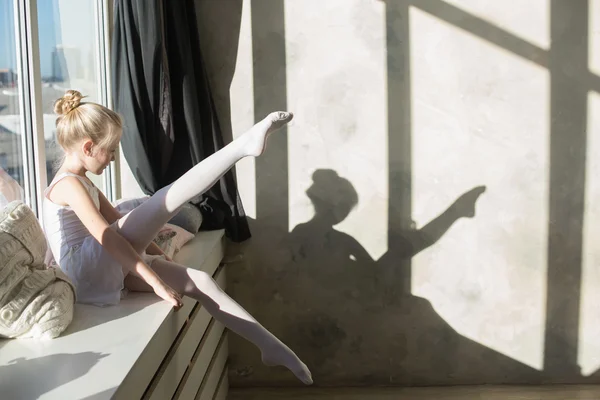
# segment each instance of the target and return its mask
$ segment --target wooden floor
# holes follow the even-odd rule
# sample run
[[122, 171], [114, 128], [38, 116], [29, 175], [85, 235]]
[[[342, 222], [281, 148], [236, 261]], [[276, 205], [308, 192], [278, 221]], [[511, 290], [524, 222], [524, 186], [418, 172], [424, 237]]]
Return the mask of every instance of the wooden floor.
[[273, 400], [277, 399], [296, 400], [410, 400], [418, 399], [423, 400], [532, 400], [600, 400], [600, 386], [583, 386], [579, 385], [567, 386], [483, 386], [461, 387], [413, 388], [382, 388], [378, 389], [360, 388], [336, 389], [241, 389], [229, 388], [228, 400]]

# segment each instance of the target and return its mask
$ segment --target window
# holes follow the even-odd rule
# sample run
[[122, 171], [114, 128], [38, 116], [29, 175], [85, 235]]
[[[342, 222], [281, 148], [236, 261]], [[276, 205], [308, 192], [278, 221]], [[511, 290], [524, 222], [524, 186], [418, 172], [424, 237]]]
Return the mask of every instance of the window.
[[[55, 168], [62, 158], [62, 151], [55, 143], [55, 124], [56, 116], [53, 111], [53, 103], [69, 89], [79, 90], [85, 96], [87, 101], [102, 102], [99, 97], [98, 66], [98, 54], [99, 44], [96, 38], [97, 14], [94, 0], [46, 0], [38, 2], [38, 17], [39, 49], [42, 90], [42, 105], [44, 137], [45, 141], [47, 178], [49, 182], [53, 179]], [[93, 175], [89, 177], [102, 189], [103, 185], [102, 180]]]
[[15, 11], [13, 7], [13, 0], [0, 0], [0, 175], [0, 181], [2, 185], [3, 201], [21, 198], [25, 193], [15, 193], [15, 182], [22, 188], [26, 187], [27, 149], [22, 127], [23, 114], [19, 94], [20, 83], [18, 78], [17, 69], [18, 62], [15, 35]]
[[[108, 73], [108, 5], [110, 0], [0, 0], [0, 167], [23, 188], [26, 202], [37, 212], [41, 192], [54, 176], [55, 170], [62, 158], [62, 151], [55, 143], [55, 116], [52, 103], [68, 89], [77, 89], [90, 101], [107, 105], [109, 100]], [[109, 167], [102, 176], [89, 176], [110, 200], [114, 198], [112, 179], [113, 169]]]

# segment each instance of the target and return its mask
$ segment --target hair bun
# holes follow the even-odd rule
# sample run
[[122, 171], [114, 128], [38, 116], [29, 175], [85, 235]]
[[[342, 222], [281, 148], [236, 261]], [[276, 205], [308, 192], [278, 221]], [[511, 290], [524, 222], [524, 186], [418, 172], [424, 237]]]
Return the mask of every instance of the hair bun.
[[54, 103], [54, 112], [59, 115], [64, 115], [68, 113], [80, 105], [81, 100], [83, 97], [79, 91], [75, 90], [67, 90], [63, 96]]

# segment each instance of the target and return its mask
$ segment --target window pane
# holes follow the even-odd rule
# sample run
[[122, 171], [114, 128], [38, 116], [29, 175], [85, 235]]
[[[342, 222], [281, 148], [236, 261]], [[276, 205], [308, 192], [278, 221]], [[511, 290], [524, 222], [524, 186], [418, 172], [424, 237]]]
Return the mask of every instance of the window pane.
[[[37, 2], [41, 75], [42, 79], [42, 102], [48, 178], [49, 184], [53, 178], [55, 171], [62, 158], [62, 151], [55, 142], [55, 126], [56, 116], [53, 111], [53, 102], [62, 96], [67, 89], [74, 89], [80, 91], [86, 97], [84, 101], [100, 102], [98, 62], [98, 50], [99, 44], [96, 35], [99, 17], [97, 13], [95, 0], [46, 0]], [[104, 190], [103, 177], [89, 174], [90, 178], [100, 189]]]
[[25, 187], [24, 146], [21, 118], [22, 114], [19, 105], [19, 79], [16, 72], [17, 64], [13, 0], [0, 0], [0, 195], [0, 206], [7, 201], [18, 199], [23, 199], [23, 193], [21, 188]]

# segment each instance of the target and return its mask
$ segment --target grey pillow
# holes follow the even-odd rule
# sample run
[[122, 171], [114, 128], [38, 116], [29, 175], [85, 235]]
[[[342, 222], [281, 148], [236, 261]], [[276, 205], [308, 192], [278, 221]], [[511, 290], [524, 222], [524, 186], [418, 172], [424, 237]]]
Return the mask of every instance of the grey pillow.
[[189, 232], [196, 234], [199, 230], [203, 220], [202, 215], [200, 211], [197, 207], [190, 203], [186, 203], [180, 210], [169, 222], [169, 223], [180, 227], [184, 229]]
[[[202, 223], [202, 215], [199, 209], [192, 204], [186, 203], [180, 210], [168, 223], [178, 226], [187, 231], [196, 234], [199, 230]], [[150, 197], [146, 197], [127, 199], [122, 199], [115, 202], [115, 207], [121, 214], [125, 214], [141, 204]]]

